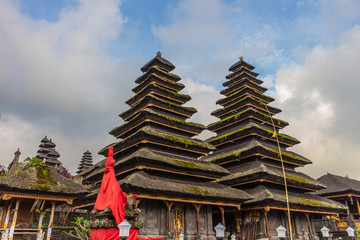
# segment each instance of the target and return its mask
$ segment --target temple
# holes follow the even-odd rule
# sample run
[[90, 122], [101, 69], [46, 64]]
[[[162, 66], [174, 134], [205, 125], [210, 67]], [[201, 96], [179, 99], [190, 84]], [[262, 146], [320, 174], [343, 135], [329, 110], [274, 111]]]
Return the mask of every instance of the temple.
[[[228, 210], [225, 216], [227, 230], [232, 232], [237, 230], [243, 239], [252, 239], [277, 237], [276, 228], [282, 225], [290, 232], [289, 223], [293, 234], [293, 239], [313, 239], [316, 235], [313, 224], [314, 217], [318, 215], [333, 215], [345, 210], [343, 205], [331, 200], [315, 195], [307, 194], [307, 192], [315, 192], [326, 187], [323, 184], [302, 173], [296, 171], [296, 169], [312, 162], [306, 158], [287, 149], [300, 142], [296, 139], [280, 132], [288, 123], [273, 116], [282, 110], [268, 105], [275, 99], [263, 93], [268, 90], [260, 85], [264, 82], [257, 78], [258, 74], [253, 71], [255, 67], [241, 59], [229, 68], [230, 74], [226, 76], [227, 81], [222, 84], [226, 88], [220, 92], [224, 97], [215, 102], [222, 107], [211, 114], [221, 119], [207, 127], [217, 135], [206, 141], [215, 146], [216, 150], [204, 159], [210, 163], [214, 163], [227, 169], [231, 174], [220, 179], [220, 183], [245, 191], [251, 195], [252, 199], [242, 204], [240, 215], [236, 212]], [[286, 196], [285, 183], [288, 194], [288, 202]], [[236, 227], [236, 223], [242, 225]]]
[[78, 171], [75, 173], [79, 174], [90, 167], [94, 165], [93, 164], [91, 152], [90, 153], [88, 149], [83, 155], [82, 159], [81, 159], [79, 167], [78, 166]]
[[[0, 217], [0, 233], [4, 239], [12, 239], [15, 233], [15, 239], [30, 239], [30, 235], [37, 235], [37, 237], [43, 237], [45, 233], [42, 223], [47, 224], [47, 235], [51, 236], [51, 230], [54, 224], [55, 207], [64, 204], [72, 205], [74, 200], [87, 194], [87, 190], [80, 184], [75, 182], [71, 179], [65, 177], [55, 171], [47, 164], [40, 159], [36, 158], [28, 158], [24, 161], [19, 163], [20, 150], [16, 150], [14, 159], [9, 166], [9, 170], [6, 176], [0, 176], [0, 206], [2, 209]], [[45, 223], [44, 215], [46, 209], [51, 209], [50, 212], [49, 222]], [[38, 219], [35, 229], [33, 226]]]
[[[193, 138], [205, 129], [204, 125], [185, 121], [197, 112], [195, 108], [182, 106], [191, 99], [189, 95], [177, 93], [186, 86], [178, 82], [182, 79], [174, 74], [170, 73], [175, 67], [174, 65], [162, 57], [159, 51], [156, 56], [141, 68], [143, 74], [134, 81], [138, 84], [132, 91], [136, 94], [126, 102], [131, 108], [120, 114], [125, 123], [109, 132], [118, 140], [114, 143], [103, 148], [99, 153], [105, 156], [109, 146], [113, 146], [115, 164], [114, 168], [116, 176], [123, 191], [130, 195], [136, 194], [141, 203], [137, 206], [141, 211], [140, 217], [144, 224], [139, 233], [139, 237], [150, 236], [159, 236], [168, 239], [178, 239], [181, 233], [185, 235], [186, 239], [215, 239], [214, 226], [219, 222], [213, 222], [213, 211], [220, 212], [221, 217], [215, 221], [224, 221], [224, 209], [240, 210], [240, 204], [252, 197], [245, 192], [216, 182], [221, 178], [230, 174], [227, 170], [210, 162], [201, 160], [211, 151], [215, 150], [214, 146], [204, 141]], [[92, 192], [78, 203], [79, 208], [93, 207], [104, 171], [105, 159], [82, 173], [85, 184], [93, 183]]]
[[52, 142], [52, 140], [47, 138], [47, 136], [46, 136], [41, 140], [41, 144], [39, 145], [39, 149], [37, 152], [36, 158], [38, 158], [44, 160], [46, 164], [52, 168], [53, 169], [55, 169], [61, 166], [62, 166], [62, 164], [58, 159], [60, 156], [60, 154], [55, 150], [56, 144]]
[[339, 215], [335, 222], [338, 230], [344, 230], [350, 226], [354, 228], [360, 228], [360, 181], [352, 179], [347, 176], [344, 177], [328, 173], [316, 179], [327, 186], [327, 189], [322, 189], [315, 194], [342, 203], [348, 207], [347, 212], [343, 213]]

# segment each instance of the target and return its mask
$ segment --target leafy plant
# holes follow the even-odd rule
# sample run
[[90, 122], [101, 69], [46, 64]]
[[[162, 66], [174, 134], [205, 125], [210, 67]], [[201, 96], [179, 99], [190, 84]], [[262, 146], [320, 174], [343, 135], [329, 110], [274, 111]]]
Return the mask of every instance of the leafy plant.
[[67, 231], [69, 232], [64, 231], [64, 233], [68, 235], [77, 239], [84, 240], [89, 240], [90, 236], [91, 229], [84, 227], [88, 225], [89, 220], [87, 220], [82, 217], [76, 217], [74, 222], [70, 222], [75, 225], [73, 230]]
[[28, 165], [35, 166], [36, 166], [43, 162], [43, 160], [35, 157], [31, 158], [27, 157], [24, 161], [28, 163]]

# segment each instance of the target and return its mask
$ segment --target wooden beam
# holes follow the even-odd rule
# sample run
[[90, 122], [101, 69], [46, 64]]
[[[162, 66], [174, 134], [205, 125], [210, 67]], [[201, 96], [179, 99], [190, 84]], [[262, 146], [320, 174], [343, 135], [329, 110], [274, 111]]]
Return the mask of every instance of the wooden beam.
[[50, 240], [51, 236], [52, 229], [53, 225], [54, 212], [55, 208], [55, 202], [51, 202], [52, 204], [52, 206], [50, 218], [48, 228], [46, 240]]
[[270, 208], [266, 207], [264, 208], [264, 212], [265, 222], [266, 234], [269, 235], [269, 225], [267, 215], [268, 211], [270, 211]]
[[17, 199], [16, 202], [15, 211], [13, 216], [12, 223], [10, 229], [9, 236], [9, 240], [13, 240], [14, 234], [17, 218], [19, 206], [21, 200], [19, 199]]
[[310, 222], [310, 213], [304, 213], [307, 219], [308, 229], [308, 230], [311, 235], [312, 231], [312, 230]]
[[222, 218], [222, 225], [225, 226], [225, 222], [224, 211], [224, 207], [222, 206], [218, 206], [220, 210]]
[[193, 204], [196, 210], [197, 220], [196, 218], [197, 222], [197, 233], [200, 234], [200, 218], [199, 214], [201, 206], [201, 204]]
[[173, 205], [174, 202], [172, 202], [164, 201], [168, 209], [168, 215], [167, 213], [168, 217], [167, 215], [168, 222], [167, 224], [168, 226], [168, 233], [171, 233], [171, 209]]
[[165, 196], [156, 196], [145, 194], [138, 194], [138, 198], [151, 199], [167, 201], [181, 202], [186, 203], [192, 203], [203, 204], [221, 206], [229, 206], [238, 208], [239, 206], [239, 204], [238, 203], [234, 203], [235, 201], [232, 203], [219, 202], [215, 202], [203, 200], [187, 199], [177, 198], [173, 198]]

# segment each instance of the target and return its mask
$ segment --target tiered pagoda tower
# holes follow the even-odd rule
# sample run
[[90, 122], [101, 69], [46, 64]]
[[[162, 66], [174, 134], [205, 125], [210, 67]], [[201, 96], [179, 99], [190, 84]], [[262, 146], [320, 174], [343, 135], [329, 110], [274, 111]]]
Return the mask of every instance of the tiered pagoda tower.
[[[250, 198], [248, 194], [242, 191], [217, 183], [220, 178], [230, 174], [227, 170], [214, 164], [197, 159], [207, 155], [209, 151], [216, 150], [213, 146], [201, 140], [194, 139], [205, 127], [200, 124], [185, 121], [195, 113], [196, 109], [182, 105], [190, 100], [190, 96], [177, 93], [185, 87], [180, 82], [180, 77], [171, 73], [175, 66], [158, 54], [140, 69], [144, 73], [134, 81], [138, 84], [133, 90], [136, 95], [126, 102], [131, 108], [119, 115], [125, 123], [109, 132], [119, 140], [113, 144], [116, 176], [122, 189], [129, 195], [136, 194], [141, 201], [139, 205], [141, 212], [140, 218], [144, 221], [144, 227], [139, 231], [140, 236], [160, 236], [169, 239], [179, 239], [179, 234], [183, 233], [186, 239], [215, 239], [213, 227], [212, 216], [213, 207], [224, 214], [224, 208], [239, 209], [241, 203]], [[104, 170], [105, 160], [93, 166], [90, 174], [86, 172], [84, 182], [94, 182], [93, 191], [80, 207], [93, 206]], [[108, 146], [98, 152], [106, 157]]]
[[83, 155], [79, 165], [78, 170], [76, 173], [79, 174], [90, 167], [93, 166], [92, 154], [91, 153], [88, 149]]
[[61, 166], [62, 166], [62, 164], [58, 159], [60, 156], [60, 154], [55, 150], [56, 144], [53, 143], [51, 139], [49, 140], [46, 135], [41, 141], [41, 143], [39, 146], [39, 150], [36, 152], [39, 153], [35, 156], [40, 159], [45, 159], [45, 163], [52, 168], [55, 169]]
[[[285, 184], [280, 156], [280, 151], [283, 160], [288, 192], [293, 232], [296, 239], [307, 239], [315, 234], [313, 226], [313, 219], [316, 214], [334, 214], [344, 210], [344, 206], [333, 201], [305, 193], [312, 192], [325, 188], [321, 183], [294, 169], [312, 163], [308, 159], [287, 149], [300, 142], [296, 139], [280, 132], [289, 123], [272, 117], [282, 110], [267, 105], [275, 99], [263, 94], [267, 89], [261, 86], [263, 82], [257, 78], [258, 74], [253, 71], [254, 67], [241, 59], [229, 68], [230, 74], [225, 78], [229, 79], [223, 84], [226, 88], [220, 92], [226, 97], [215, 102], [223, 107], [211, 113], [221, 120], [209, 125], [208, 129], [218, 134], [206, 141], [218, 149], [205, 159], [209, 162], [214, 163], [227, 169], [232, 174], [221, 178], [219, 182], [248, 192], [254, 198], [242, 204], [242, 239], [251, 239], [277, 236], [276, 228], [281, 225], [287, 228], [289, 234], [289, 227], [287, 219], [287, 203], [284, 186]], [[227, 222], [227, 229], [235, 227]]]

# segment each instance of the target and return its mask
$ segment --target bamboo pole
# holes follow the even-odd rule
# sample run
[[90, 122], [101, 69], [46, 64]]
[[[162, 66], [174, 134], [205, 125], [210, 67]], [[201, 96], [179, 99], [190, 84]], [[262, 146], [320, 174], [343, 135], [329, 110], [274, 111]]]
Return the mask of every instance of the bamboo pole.
[[12, 223], [10, 229], [9, 236], [9, 240], [13, 240], [14, 234], [17, 218], [18, 212], [20, 201], [20, 199], [17, 199], [16, 202], [15, 211], [13, 216]]
[[273, 119], [267, 106], [265, 103], [263, 103], [268, 113], [272, 123], [274, 132], [273, 137], [275, 137], [277, 143], [279, 155], [281, 163], [283, 176], [284, 181], [285, 193], [286, 200], [287, 206], [287, 213], [289, 226], [289, 230], [290, 240], [293, 240], [293, 236], [292, 235], [293, 231], [292, 227], [290, 211], [289, 201], [287, 183], [285, 169], [283, 160], [282, 156], [282, 152], [280, 146], [278, 136]]
[[11, 207], [13, 200], [11, 200], [9, 205], [8, 206], [6, 214], [3, 228], [6, 229], [8, 227], [10, 216]]
[[55, 208], [55, 202], [50, 202], [52, 203], [52, 207], [51, 212], [50, 219], [48, 227], [47, 235], [46, 240], [50, 240], [51, 236], [52, 229], [53, 225], [54, 212]]
[[44, 216], [45, 212], [43, 208], [44, 208], [45, 204], [45, 199], [43, 203], [42, 204], [42, 205], [39, 210], [40, 210], [41, 214], [39, 219], [38, 228], [39, 232], [41, 230]]

